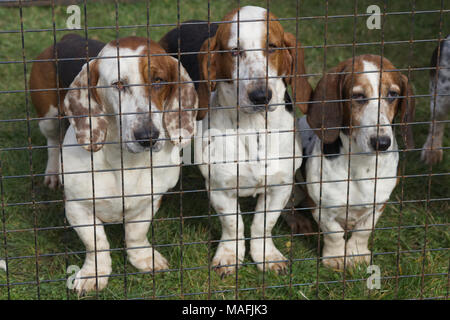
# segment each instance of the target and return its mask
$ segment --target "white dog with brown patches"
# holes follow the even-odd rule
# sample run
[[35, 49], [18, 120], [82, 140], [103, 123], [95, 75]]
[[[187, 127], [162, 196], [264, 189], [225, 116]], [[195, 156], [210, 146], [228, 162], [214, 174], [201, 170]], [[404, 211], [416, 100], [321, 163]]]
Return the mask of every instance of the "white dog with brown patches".
[[[314, 204], [313, 215], [324, 233], [323, 262], [326, 266], [337, 269], [344, 269], [344, 258], [348, 268], [359, 262], [369, 262], [371, 257], [368, 247], [368, 240], [397, 182], [398, 148], [392, 125], [395, 116], [399, 114], [403, 136], [408, 149], [413, 148], [413, 143], [411, 127], [406, 124], [414, 119], [414, 107], [413, 92], [407, 78], [395, 70], [394, 66], [386, 59], [372, 55], [362, 55], [354, 58], [343, 62], [326, 74], [320, 81], [315, 89], [313, 98], [315, 102], [309, 108], [307, 116], [300, 119], [299, 123], [304, 149], [304, 156], [311, 156], [304, 159], [307, 193]], [[344, 232], [353, 229], [351, 236], [346, 242]]]
[[[62, 171], [66, 201], [66, 215], [69, 222], [74, 228], [86, 247], [86, 259], [74, 282], [74, 288], [79, 294], [96, 289], [100, 290], [106, 287], [111, 270], [110, 248], [102, 223], [116, 223], [125, 222], [125, 236], [128, 258], [132, 265], [142, 271], [160, 270], [168, 267], [166, 259], [149, 245], [147, 234], [152, 217], [159, 209], [163, 193], [175, 186], [179, 178], [180, 148], [189, 142], [195, 131], [195, 121], [198, 98], [190, 78], [182, 67], [179, 71], [177, 59], [166, 56], [152, 56], [148, 59], [148, 38], [128, 37], [107, 44], [98, 55], [99, 59], [94, 59], [85, 65], [73, 81], [64, 99], [64, 113], [69, 116], [70, 124], [64, 139]], [[156, 43], [150, 42], [149, 46], [151, 54], [165, 54], [164, 50]]]
[[[260, 270], [285, 271], [286, 259], [274, 245], [271, 231], [290, 196], [295, 170], [301, 163], [301, 145], [294, 133], [295, 125], [294, 112], [285, 105], [286, 85], [292, 85], [296, 105], [304, 111], [310, 97], [311, 88], [304, 75], [303, 51], [293, 35], [285, 32], [274, 16], [262, 8], [248, 6], [232, 12], [223, 19], [229, 23], [220, 24], [214, 36], [204, 42], [201, 51], [210, 53], [199, 54], [201, 82], [199, 86], [199, 119], [203, 119], [199, 126], [200, 139], [196, 140], [195, 156], [206, 183], [212, 205], [218, 214], [222, 225], [222, 236], [212, 263], [218, 273], [224, 275], [235, 272], [236, 266], [243, 262], [245, 253], [244, 226], [238, 202], [239, 197], [258, 196], [251, 232], [250, 253]], [[169, 37], [165, 37], [163, 42], [169, 47], [173, 45]]]

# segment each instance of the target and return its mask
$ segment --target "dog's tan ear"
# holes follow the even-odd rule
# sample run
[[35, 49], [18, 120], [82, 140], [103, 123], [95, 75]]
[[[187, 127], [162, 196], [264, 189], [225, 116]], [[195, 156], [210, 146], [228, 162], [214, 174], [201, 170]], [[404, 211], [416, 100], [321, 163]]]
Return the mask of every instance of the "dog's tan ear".
[[315, 89], [313, 95], [313, 102], [308, 109], [307, 120], [311, 128], [316, 129], [324, 129], [322, 130], [315, 130], [316, 135], [322, 140], [324, 144], [328, 144], [332, 143], [338, 139], [340, 129], [328, 129], [331, 128], [342, 127], [343, 123], [343, 102], [339, 101], [343, 99], [343, 81], [346, 75], [340, 74], [344, 71], [346, 64], [342, 64], [337, 67], [332, 69], [322, 77]]
[[[175, 82], [169, 86], [171, 86], [170, 91], [165, 103], [164, 109], [163, 122], [170, 139], [174, 145], [178, 145], [182, 147], [190, 142], [190, 140], [195, 133], [196, 125], [195, 120], [197, 115], [198, 101], [198, 97], [193, 83], [187, 72], [181, 64], [179, 65], [177, 60], [170, 57], [172, 61], [172, 74], [170, 82]], [[178, 64], [180, 68], [180, 72], [178, 72]]]
[[307, 114], [308, 106], [307, 101], [308, 103], [311, 97], [312, 89], [305, 76], [304, 51], [300, 42], [296, 40], [295, 36], [292, 33], [284, 32], [284, 46], [290, 49], [285, 50], [286, 56], [283, 62], [286, 64], [287, 74], [286, 83], [292, 87], [293, 99], [297, 106], [302, 112], [303, 114]]
[[203, 119], [206, 115], [208, 111], [208, 107], [210, 99], [210, 93], [215, 90], [216, 82], [208, 82], [208, 80], [216, 80], [217, 78], [216, 61], [218, 53], [212, 52], [217, 50], [216, 35], [204, 41], [200, 51], [205, 53], [201, 53], [198, 55], [200, 71], [200, 80], [203, 82], [200, 82], [198, 87], [199, 109], [197, 116], [197, 120]]
[[401, 129], [402, 135], [407, 149], [413, 149], [415, 144], [414, 142], [412, 126], [408, 124], [414, 121], [415, 113], [415, 105], [414, 92], [410, 83], [407, 77], [401, 74], [402, 80], [402, 91], [401, 95], [405, 97], [401, 99], [400, 105], [401, 119], [402, 124]]
[[91, 60], [89, 63], [89, 76], [88, 73], [88, 63], [84, 64], [81, 71], [75, 78], [70, 86], [70, 89], [66, 95], [64, 102], [64, 112], [69, 118], [70, 123], [74, 127], [77, 141], [85, 150], [96, 152], [102, 148], [107, 136], [107, 121], [104, 115], [105, 111], [97, 92], [97, 88], [91, 88], [97, 86], [99, 76], [98, 69], [98, 60]]

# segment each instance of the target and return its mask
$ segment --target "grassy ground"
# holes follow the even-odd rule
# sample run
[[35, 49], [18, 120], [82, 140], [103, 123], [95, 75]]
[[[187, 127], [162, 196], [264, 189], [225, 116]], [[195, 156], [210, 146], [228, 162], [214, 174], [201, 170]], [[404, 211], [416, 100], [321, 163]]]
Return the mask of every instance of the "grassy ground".
[[[388, 206], [373, 237], [374, 264], [381, 266], [381, 290], [368, 290], [365, 279], [369, 276], [364, 267], [344, 273], [327, 270], [317, 263], [317, 237], [292, 237], [281, 218], [274, 231], [276, 245], [285, 255], [294, 258], [289, 275], [261, 274], [248, 256], [238, 276], [222, 279], [207, 268], [217, 244], [207, 242], [220, 238], [220, 226], [217, 218], [188, 219], [208, 212], [206, 192], [187, 193], [182, 196], [184, 222], [180, 224], [180, 196], [167, 196], [158, 214], [159, 218], [174, 218], [169, 221], [156, 221], [149, 236], [170, 263], [171, 270], [154, 276], [138, 274], [136, 269], [124, 261], [122, 225], [117, 225], [106, 228], [113, 253], [113, 274], [107, 288], [97, 296], [101, 299], [165, 297], [175, 299], [179, 297], [225, 299], [231, 298], [308, 299], [379, 299], [448, 297], [448, 284], [450, 235], [448, 231], [449, 203], [440, 198], [449, 198], [450, 152], [446, 150], [443, 162], [432, 168], [433, 177], [421, 176], [404, 179], [391, 197], [391, 201], [438, 199], [430, 203], [414, 201], [403, 205], [393, 204]], [[5, 92], [25, 89], [24, 66], [21, 59], [32, 59], [53, 41], [52, 31], [25, 32], [23, 51], [19, 8], [0, 8], [0, 30], [11, 33], [0, 33], [0, 129], [2, 206], [0, 228], [0, 257], [9, 256], [9, 274], [0, 270], [0, 299], [77, 299], [76, 295], [66, 289], [66, 268], [70, 265], [82, 265], [84, 247], [72, 229], [57, 228], [65, 225], [62, 192], [52, 192], [45, 188], [41, 176], [29, 176], [45, 172], [46, 149], [16, 150], [10, 148], [45, 145], [45, 139], [39, 132], [37, 121], [2, 121], [36, 117], [28, 96], [22, 92]], [[437, 39], [439, 34], [441, 19], [443, 35], [450, 32], [450, 13], [420, 13], [421, 10], [440, 10], [440, 0], [417, 1], [415, 15], [403, 14], [387, 16], [384, 23], [384, 31], [366, 29], [366, 18], [341, 17], [322, 19], [326, 12], [325, 1], [299, 0], [299, 17], [319, 16], [317, 19], [298, 19], [299, 38], [306, 47], [306, 65], [309, 73], [321, 73], [324, 66], [324, 51], [321, 47], [326, 39], [328, 47], [326, 53], [327, 68], [352, 55], [353, 47], [340, 45], [355, 42], [367, 44], [355, 47], [355, 54], [369, 53], [380, 54], [383, 47], [369, 43], [386, 41]], [[435, 42], [411, 43], [384, 44], [384, 54], [399, 68], [427, 68]], [[22, 9], [23, 29], [48, 29], [65, 27], [66, 7], [56, 7], [53, 20], [51, 7], [26, 8]], [[87, 5], [87, 23], [89, 27], [116, 26], [115, 4], [96, 3]], [[119, 26], [147, 25], [147, 2], [118, 5], [118, 22]], [[173, 0], [152, 1], [150, 12], [150, 23], [157, 24], [177, 23], [177, 2]], [[365, 13], [368, 5], [377, 4], [383, 9], [383, 1], [342, 1], [329, 1], [328, 16], [352, 15], [358, 2], [357, 13]], [[206, 0], [180, 1], [180, 20], [208, 18], [208, 9]], [[420, 162], [420, 150], [411, 152], [401, 164], [408, 175], [423, 175], [431, 172], [429, 167]], [[296, 17], [297, 4], [294, 0], [272, 0], [269, 8], [280, 18]], [[205, 187], [197, 168], [187, 167], [183, 169], [182, 189], [196, 190]], [[410, 72], [416, 95], [428, 95], [428, 70]], [[211, 20], [218, 20], [234, 6], [230, 1], [211, 1]], [[429, 97], [417, 98], [416, 121], [429, 120]], [[116, 29], [89, 30], [89, 36], [106, 42], [116, 37]], [[406, 12], [411, 10], [411, 1], [390, 1], [386, 12]], [[423, 145], [428, 129], [428, 124], [417, 124], [414, 128], [417, 148]], [[119, 36], [135, 35], [146, 36], [146, 27], [120, 28]], [[150, 36], [157, 41], [169, 27], [153, 27]], [[253, 211], [254, 200], [245, 199], [242, 203], [242, 211]], [[283, 21], [285, 29], [295, 33], [295, 20]], [[267, 2], [254, 0], [240, 3], [266, 6]], [[251, 215], [244, 216], [248, 236]], [[31, 64], [27, 63], [25, 72], [28, 80]], [[60, 39], [65, 32], [58, 31], [55, 38]], [[450, 146], [448, 134], [443, 145]], [[311, 83], [315, 84], [319, 77], [311, 77]], [[5, 248], [3, 230], [7, 230]], [[96, 297], [95, 293], [86, 298]]]

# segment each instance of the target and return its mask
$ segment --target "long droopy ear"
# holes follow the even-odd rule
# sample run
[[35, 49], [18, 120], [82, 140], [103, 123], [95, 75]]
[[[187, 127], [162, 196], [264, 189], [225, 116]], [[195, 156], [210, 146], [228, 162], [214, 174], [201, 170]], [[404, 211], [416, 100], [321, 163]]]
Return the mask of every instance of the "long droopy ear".
[[77, 141], [85, 150], [96, 152], [102, 148], [107, 136], [107, 121], [104, 115], [105, 111], [97, 92], [97, 88], [91, 88], [97, 86], [99, 76], [98, 69], [98, 60], [91, 60], [89, 63], [89, 76], [88, 73], [88, 63], [84, 64], [81, 71], [75, 78], [70, 86], [70, 89], [66, 95], [64, 102], [64, 112], [69, 118], [70, 124], [74, 127]]
[[203, 81], [199, 83], [198, 89], [199, 107], [199, 111], [197, 116], [197, 120], [203, 119], [206, 115], [208, 111], [208, 107], [210, 99], [210, 93], [215, 90], [216, 82], [208, 82], [208, 80], [216, 80], [217, 78], [216, 61], [218, 53], [212, 52], [217, 50], [217, 46], [216, 35], [204, 41], [200, 51], [205, 53], [201, 53], [198, 55], [200, 71], [200, 80]]
[[331, 128], [342, 127], [343, 123], [343, 104], [342, 100], [343, 82], [345, 75], [341, 74], [344, 70], [346, 65], [342, 64], [337, 67], [332, 69], [322, 77], [315, 89], [313, 95], [313, 102], [308, 109], [307, 120], [311, 128], [316, 129], [324, 129], [322, 130], [315, 130], [316, 135], [322, 140], [324, 144], [329, 144], [334, 142], [338, 139], [340, 129], [328, 129]]
[[414, 121], [415, 113], [415, 105], [414, 92], [410, 83], [409, 82], [407, 77], [401, 74], [402, 80], [402, 91], [401, 95], [403, 96], [400, 107], [401, 115], [401, 123], [402, 121], [401, 129], [403, 138], [407, 149], [414, 149], [414, 141], [412, 127], [408, 124]]
[[166, 130], [173, 144], [178, 145], [182, 147], [189, 143], [192, 137], [195, 133], [196, 125], [195, 120], [197, 115], [198, 99], [196, 91], [193, 83], [187, 72], [181, 64], [179, 65], [180, 71], [178, 74], [178, 61], [175, 59], [170, 57], [173, 61], [173, 69], [171, 81], [176, 83], [170, 84], [171, 88], [165, 103], [164, 109], [163, 122]]
[[286, 52], [286, 58], [284, 59], [288, 71], [286, 80], [285, 82], [292, 87], [293, 94], [293, 98], [298, 108], [305, 114], [307, 113], [308, 103], [311, 97], [312, 89], [305, 76], [304, 52], [300, 42], [296, 40], [295, 36], [292, 33], [284, 32], [284, 46], [290, 49], [284, 51]]

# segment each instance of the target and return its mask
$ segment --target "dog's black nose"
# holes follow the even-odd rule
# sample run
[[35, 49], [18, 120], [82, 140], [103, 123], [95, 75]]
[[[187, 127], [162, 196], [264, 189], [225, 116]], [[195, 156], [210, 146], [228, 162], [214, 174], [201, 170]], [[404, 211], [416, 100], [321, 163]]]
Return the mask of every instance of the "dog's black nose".
[[373, 149], [377, 151], [385, 151], [389, 148], [391, 144], [391, 140], [390, 137], [386, 136], [379, 136], [378, 138], [376, 137], [371, 137], [370, 139], [370, 143]]
[[249, 93], [249, 98], [251, 102], [255, 105], [260, 105], [258, 106], [265, 109], [265, 104], [269, 103], [272, 97], [272, 90], [263, 88], [259, 88], [254, 90]]
[[143, 147], [147, 148], [148, 147], [155, 145], [159, 136], [159, 131], [155, 128], [149, 128], [145, 127], [137, 130], [134, 133], [136, 141]]

